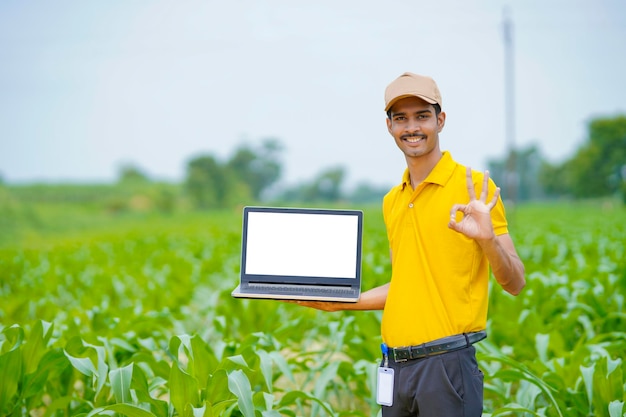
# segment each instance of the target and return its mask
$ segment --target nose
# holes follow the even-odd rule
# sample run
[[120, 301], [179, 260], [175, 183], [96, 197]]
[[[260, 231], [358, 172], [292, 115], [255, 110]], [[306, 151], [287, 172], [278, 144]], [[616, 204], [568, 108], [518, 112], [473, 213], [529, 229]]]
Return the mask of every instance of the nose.
[[409, 133], [416, 133], [421, 132], [421, 127], [420, 122], [414, 119], [410, 119], [406, 125], [406, 131]]

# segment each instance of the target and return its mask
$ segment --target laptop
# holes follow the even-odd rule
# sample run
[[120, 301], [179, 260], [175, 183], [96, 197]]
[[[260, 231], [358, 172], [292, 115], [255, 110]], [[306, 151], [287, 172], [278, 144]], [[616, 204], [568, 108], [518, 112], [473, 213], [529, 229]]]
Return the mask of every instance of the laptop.
[[233, 297], [243, 298], [353, 302], [359, 301], [361, 289], [361, 262], [363, 213], [359, 210], [259, 207], [243, 207], [243, 218], [240, 283], [232, 293]]

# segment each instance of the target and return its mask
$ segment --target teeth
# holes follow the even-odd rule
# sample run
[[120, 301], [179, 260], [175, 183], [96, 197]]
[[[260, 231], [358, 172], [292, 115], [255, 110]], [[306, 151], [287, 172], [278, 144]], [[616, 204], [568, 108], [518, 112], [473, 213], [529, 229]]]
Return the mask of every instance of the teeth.
[[410, 143], [416, 143], [423, 139], [424, 138], [418, 137], [409, 137], [405, 139], [405, 140]]

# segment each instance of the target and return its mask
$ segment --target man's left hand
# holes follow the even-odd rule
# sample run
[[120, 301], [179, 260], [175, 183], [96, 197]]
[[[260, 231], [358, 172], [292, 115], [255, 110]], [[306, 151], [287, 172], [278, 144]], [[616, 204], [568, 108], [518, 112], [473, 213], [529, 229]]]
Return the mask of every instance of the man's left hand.
[[[472, 172], [470, 167], [467, 167], [466, 173], [467, 183], [467, 188], [470, 200], [467, 204], [455, 204], [450, 211], [450, 219], [448, 227], [470, 238], [477, 240], [487, 240], [495, 238], [490, 212], [497, 203], [500, 192], [500, 188], [496, 188], [495, 192], [491, 200], [487, 203], [489, 179], [489, 172], [485, 171], [483, 183], [480, 198], [476, 199], [476, 191], [472, 179]], [[457, 212], [461, 212], [464, 215], [460, 221], [456, 221]]]

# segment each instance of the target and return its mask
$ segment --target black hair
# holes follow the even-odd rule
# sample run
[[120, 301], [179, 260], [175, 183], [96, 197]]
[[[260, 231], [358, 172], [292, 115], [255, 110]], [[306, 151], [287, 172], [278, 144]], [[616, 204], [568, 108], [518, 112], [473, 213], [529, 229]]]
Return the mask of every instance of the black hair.
[[[435, 103], [431, 105], [434, 107], [436, 116], [438, 116], [441, 112], [441, 106], [437, 103]], [[391, 110], [390, 108], [387, 112], [387, 116], [390, 120], [391, 118]]]

